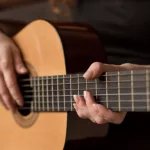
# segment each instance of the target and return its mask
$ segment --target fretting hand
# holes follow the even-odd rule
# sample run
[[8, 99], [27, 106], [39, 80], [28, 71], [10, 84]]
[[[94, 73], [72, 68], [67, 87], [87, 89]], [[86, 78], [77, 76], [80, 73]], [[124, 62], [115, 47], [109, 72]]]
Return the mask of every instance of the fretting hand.
[[[89, 119], [93, 122], [99, 124], [103, 124], [109, 122], [116, 124], [121, 124], [124, 119], [126, 115], [126, 112], [113, 112], [102, 105], [95, 102], [94, 98], [90, 92], [86, 91], [84, 91], [84, 97], [82, 97], [78, 95], [74, 95], [75, 104], [74, 105], [76, 111], [79, 117], [85, 119]], [[103, 64], [98, 62], [94, 62], [89, 68], [84, 75], [84, 78], [88, 80], [89, 79], [94, 79], [98, 77], [104, 72], [114, 71], [125, 70], [145, 69], [150, 69], [150, 65], [143, 65], [129, 64], [115, 65]]]

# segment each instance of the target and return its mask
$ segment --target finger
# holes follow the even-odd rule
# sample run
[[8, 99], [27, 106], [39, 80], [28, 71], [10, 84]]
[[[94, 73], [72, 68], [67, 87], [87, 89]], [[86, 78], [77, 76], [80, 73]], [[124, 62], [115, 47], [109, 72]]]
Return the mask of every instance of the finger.
[[1, 69], [3, 74], [6, 85], [13, 99], [14, 100], [16, 101], [18, 105], [22, 106], [23, 104], [23, 99], [21, 94], [17, 83], [16, 76], [13, 65], [12, 57], [9, 56], [11, 56], [10, 53], [5, 53], [3, 59], [1, 56], [0, 65]]
[[85, 78], [89, 80], [90, 79], [94, 79], [98, 77], [104, 72], [118, 71], [129, 70], [134, 69], [132, 70], [139, 69], [150, 69], [150, 65], [140, 65], [127, 63], [119, 65], [109, 64], [105, 64], [98, 62], [94, 62], [94, 64], [93, 62], [83, 76]]
[[87, 91], [84, 91], [84, 97], [87, 107], [89, 107], [89, 108], [94, 104], [96, 104], [95, 100], [91, 93]]
[[89, 113], [87, 107], [85, 103], [85, 101], [82, 97], [75, 95], [74, 94], [74, 98], [77, 103], [75, 104], [74, 105], [76, 111], [78, 116], [81, 118], [85, 119], [89, 117]]
[[12, 50], [14, 61], [13, 59], [15, 67], [17, 73], [22, 74], [27, 73], [27, 69], [26, 68], [21, 57], [21, 55], [19, 49], [14, 45], [12, 46]]
[[76, 103], [79, 107], [83, 107], [86, 106], [85, 100], [80, 96], [76, 95], [73, 96]]
[[83, 77], [89, 80], [92, 79], [99, 77], [103, 72], [104, 70], [103, 71], [104, 68], [102, 63], [98, 62], [93, 62], [95, 63], [92, 63], [88, 69], [84, 74]]
[[2, 97], [0, 100], [0, 104], [7, 110], [9, 110], [9, 109], [2, 99]]
[[4, 75], [0, 74], [0, 94], [1, 104], [6, 108], [10, 110], [14, 111], [14, 109], [15, 109], [12, 101], [11, 96], [8, 90], [4, 81], [3, 76]]
[[84, 95], [86, 102], [87, 107], [89, 112], [90, 118], [91, 121], [98, 124], [103, 124], [107, 122], [104, 118], [103, 113], [104, 112], [108, 110], [103, 106], [99, 104], [96, 104], [95, 100], [91, 93], [86, 91], [85, 90]]

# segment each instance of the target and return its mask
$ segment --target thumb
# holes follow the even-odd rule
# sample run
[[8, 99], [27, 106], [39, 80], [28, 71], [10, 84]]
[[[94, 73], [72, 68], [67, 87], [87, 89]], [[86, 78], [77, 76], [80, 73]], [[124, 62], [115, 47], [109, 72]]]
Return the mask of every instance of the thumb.
[[89, 80], [91, 79], [91, 80], [100, 76], [104, 71], [104, 64], [99, 62], [96, 62], [92, 63], [88, 69], [84, 74], [83, 77]]
[[135, 70], [144, 69], [150, 69], [150, 65], [143, 65], [133, 64], [127, 63], [119, 65], [109, 64], [104, 64], [99, 62], [96, 62], [92, 63], [90, 67], [88, 69], [83, 76], [85, 78], [89, 80], [90, 78], [91, 80], [96, 78], [99, 77], [102, 73], [106, 72], [117, 71], [129, 70], [133, 70], [137, 69]]
[[27, 73], [27, 70], [25, 66], [21, 57], [21, 55], [19, 50], [15, 45], [11, 48], [13, 48], [12, 52], [13, 54], [14, 62], [16, 71], [18, 74], [22, 74]]

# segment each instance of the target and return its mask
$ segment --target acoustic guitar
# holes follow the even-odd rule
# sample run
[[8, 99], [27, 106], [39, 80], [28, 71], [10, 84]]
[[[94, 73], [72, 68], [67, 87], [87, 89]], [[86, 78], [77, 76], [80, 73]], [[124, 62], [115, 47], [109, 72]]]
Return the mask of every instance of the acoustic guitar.
[[[42, 20], [39, 20], [32, 22], [25, 27], [13, 37], [13, 39], [20, 49], [25, 63], [29, 71], [29, 74], [18, 77], [18, 81], [24, 100], [24, 107], [17, 107], [17, 110], [15, 114], [8, 112], [2, 107], [0, 107], [0, 116], [1, 120], [0, 129], [0, 150], [63, 150], [66, 142], [68, 127], [68, 112], [75, 112], [73, 105], [74, 102], [73, 97], [74, 94], [83, 95], [83, 91], [87, 90], [92, 92], [96, 99], [97, 103], [100, 103], [114, 111], [150, 111], [149, 88], [149, 70], [139, 70], [107, 72], [98, 79], [88, 81], [83, 78], [83, 74], [92, 63], [97, 61], [100, 62], [107, 62], [106, 56], [99, 36], [96, 31], [87, 25], [75, 23], [52, 23]], [[93, 125], [93, 131], [95, 126]]]

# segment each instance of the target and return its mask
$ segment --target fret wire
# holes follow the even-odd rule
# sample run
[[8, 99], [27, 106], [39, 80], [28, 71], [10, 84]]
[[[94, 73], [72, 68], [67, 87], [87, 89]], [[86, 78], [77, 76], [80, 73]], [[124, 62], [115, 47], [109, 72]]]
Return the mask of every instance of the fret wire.
[[71, 74], [70, 77], [70, 93], [71, 105], [70, 103], [71, 107], [71, 112], [73, 110], [72, 107], [72, 101], [73, 103], [72, 96], [72, 85]]
[[[34, 96], [35, 108], [37, 111], [36, 100], [36, 82], [33, 78], [34, 86]], [[37, 100], [37, 102], [38, 102], [38, 101]]]
[[134, 87], [133, 80], [134, 82], [133, 75], [133, 71], [131, 69], [131, 93], [132, 105], [132, 111], [134, 111], [134, 93], [133, 95], [134, 91]]
[[[148, 107], [146, 106], [137, 107], [135, 108], [139, 110], [137, 111], [138, 110], [133, 110], [132, 107], [125, 106], [127, 107], [122, 107], [122, 110], [126, 110], [127, 112], [131, 112], [129, 111], [134, 112], [135, 111], [136, 112], [140, 112], [138, 111], [145, 112], [144, 110]], [[30, 109], [30, 107], [23, 107], [19, 108], [19, 110], [23, 110]], [[113, 111], [117, 111], [118, 109], [118, 107], [112, 107], [108, 108], [111, 109]], [[70, 107], [66, 107], [66, 110], [64, 112], [65, 112], [70, 111]], [[63, 111], [61, 111], [62, 109], [63, 110], [63, 107], [61, 107], [60, 106], [60, 112], [63, 112]], [[35, 112], [38, 112], [38, 110], [35, 110]], [[43, 110], [46, 112], [47, 112], [47, 110]], [[42, 110], [39, 110], [40, 113]], [[74, 107], [73, 110], [74, 111], [75, 111]], [[50, 112], [54, 112], [54, 111], [50, 111]], [[52, 110], [51, 107], [50, 109]], [[55, 111], [56, 112], [57, 112], [57, 110]], [[34, 113], [34, 110], [33, 111]]]
[[121, 109], [120, 104], [121, 106], [120, 101], [120, 72], [118, 70], [118, 102], [119, 112]]
[[51, 83], [52, 87], [51, 85], [52, 91], [52, 109], [54, 112], [54, 98], [53, 94], [54, 96], [53, 91], [54, 91], [53, 86], [53, 76], [51, 79]]
[[66, 97], [65, 90], [65, 86], [64, 77], [63, 80], [63, 87], [64, 91], [63, 89], [64, 93], [64, 111], [66, 107], [65, 106]]
[[98, 84], [98, 80], [95, 80], [95, 84], [96, 92], [96, 100], [97, 98], [98, 90], [97, 92]]
[[86, 82], [86, 91], [88, 91], [88, 89], [87, 78], [85, 84]]
[[58, 79], [58, 75], [57, 77], [57, 102], [58, 112], [60, 110], [59, 101], [59, 86]]
[[[48, 97], [49, 93], [48, 90], [49, 92], [48, 86], [47, 84], [46, 88], [47, 93], [46, 91], [47, 95], [47, 110], [49, 111], [50, 110], [48, 102], [49, 102]], [[47, 83], [48, 83], [48, 77], [47, 79]]]
[[107, 82], [108, 84], [107, 80], [108, 82], [107, 73], [106, 71], [106, 107], [108, 108], [109, 107], [108, 102], [108, 85]]
[[37, 95], [38, 93], [38, 108], [40, 111], [40, 106], [41, 108], [40, 103], [41, 100], [39, 99], [43, 97], [40, 97], [40, 82], [39, 84], [40, 81], [38, 77], [37, 83], [38, 81], [37, 85], [38, 85], [37, 89], [38, 87], [37, 93], [38, 91]]
[[[31, 80], [30, 85], [32, 89], [34, 89], [33, 84], [33, 80]], [[32, 103], [31, 101], [31, 111], [33, 111], [33, 107], [35, 107], [33, 105], [34, 99]], [[25, 100], [25, 102], [26, 102], [26, 101]]]
[[[42, 78], [42, 91], [41, 91], [43, 95], [45, 95], [44, 92], [44, 85], [43, 76]], [[44, 112], [44, 97], [42, 97], [43, 105], [42, 104], [43, 108], [42, 106]]]
[[78, 96], [79, 94], [79, 73], [78, 76], [78, 83], [77, 81], [78, 85]]
[[147, 83], [146, 81], [146, 86], [147, 100], [147, 111], [150, 111], [149, 105], [150, 107], [149, 97], [149, 93], [148, 95], [149, 89], [149, 73], [147, 69], [146, 72], [146, 77]]

